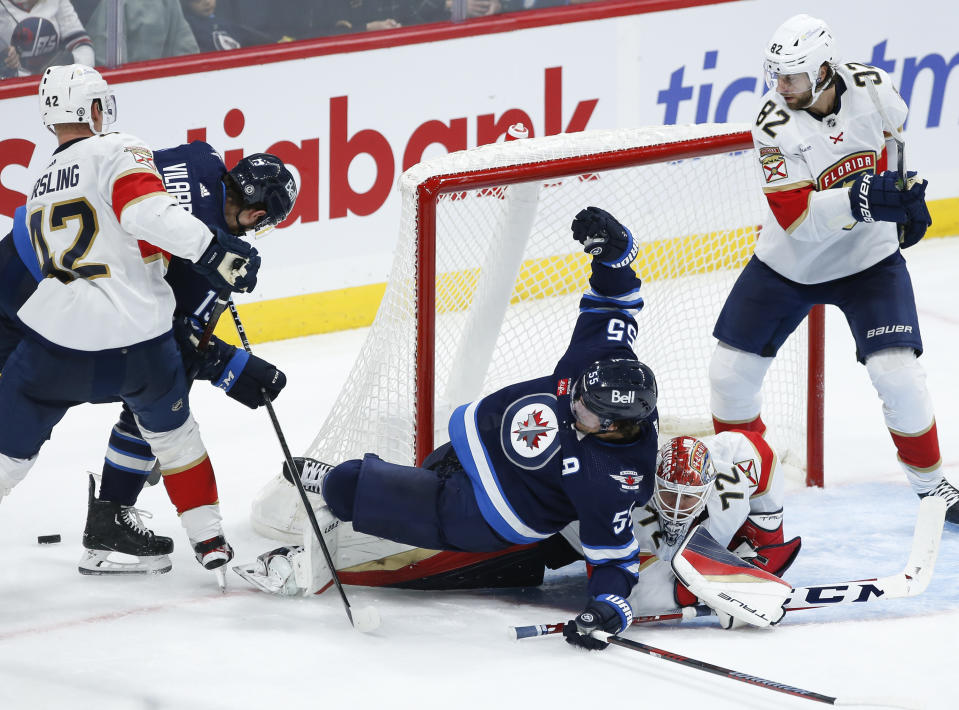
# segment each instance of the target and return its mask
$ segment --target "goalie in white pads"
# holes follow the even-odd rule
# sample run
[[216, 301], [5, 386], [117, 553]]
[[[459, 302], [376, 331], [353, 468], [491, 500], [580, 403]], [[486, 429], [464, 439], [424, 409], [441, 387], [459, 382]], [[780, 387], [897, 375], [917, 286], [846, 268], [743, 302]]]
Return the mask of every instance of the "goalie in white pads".
[[[784, 542], [783, 525], [783, 481], [776, 454], [764, 439], [754, 432], [728, 431], [701, 439], [681, 435], [670, 440], [659, 450], [653, 497], [645, 507], [634, 510], [632, 516], [634, 533], [640, 544], [640, 575], [629, 601], [636, 614], [657, 614], [665, 610], [714, 601], [706, 598], [701, 599], [676, 577], [670, 565], [696, 523], [721, 547], [731, 550], [737, 558], [777, 577], [785, 572], [798, 555], [801, 545], [799, 536]], [[580, 549], [577, 526], [573, 523], [562, 532], [573, 548]], [[731, 621], [727, 613], [719, 615], [726, 629]]]
[[768, 88], [751, 133], [764, 180], [762, 187], [771, 213], [764, 222], [755, 252], [731, 290], [713, 332], [718, 341], [709, 369], [712, 414], [717, 432], [730, 429], [766, 430], [761, 417], [761, 388], [765, 374], [782, 344], [815, 304], [834, 304], [844, 313], [856, 344], [856, 358], [863, 363], [883, 404], [883, 416], [909, 483], [919, 496], [938, 495], [948, 502], [947, 520], [959, 524], [959, 492], [943, 475], [936, 423], [923, 369], [917, 359], [923, 350], [912, 284], [901, 250], [921, 240], [931, 222], [924, 196], [927, 181], [889, 169], [901, 154], [891, 132], [906, 121], [907, 107], [885, 70], [853, 62], [840, 64], [832, 32], [822, 20], [799, 14], [779, 26], [766, 46], [764, 63]]

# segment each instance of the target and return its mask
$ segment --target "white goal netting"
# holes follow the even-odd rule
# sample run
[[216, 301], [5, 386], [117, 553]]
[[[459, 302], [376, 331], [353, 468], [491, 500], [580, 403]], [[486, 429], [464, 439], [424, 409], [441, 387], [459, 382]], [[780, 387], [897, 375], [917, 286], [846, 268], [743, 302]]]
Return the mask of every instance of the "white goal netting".
[[[709, 124], [581, 133], [500, 143], [448, 155], [416, 165], [401, 176], [402, 209], [399, 239], [384, 298], [358, 359], [330, 413], [306, 455], [333, 463], [374, 451], [388, 461], [409, 464], [447, 439], [446, 421], [452, 409], [507, 384], [549, 373], [567, 346], [578, 311], [578, 298], [587, 286], [588, 258], [571, 236], [569, 225], [579, 209], [593, 204], [607, 210], [630, 228], [642, 246], [634, 266], [642, 279], [646, 306], [638, 315], [637, 357], [652, 366], [659, 384], [662, 433], [712, 433], [707, 368], [715, 342], [711, 331], [726, 295], [751, 252], [766, 209], [757, 166], [743, 126]], [[771, 368], [764, 387], [763, 417], [783, 460], [798, 469], [804, 468], [806, 431], [806, 324], [788, 342]], [[716, 151], [717, 140], [736, 148]]]

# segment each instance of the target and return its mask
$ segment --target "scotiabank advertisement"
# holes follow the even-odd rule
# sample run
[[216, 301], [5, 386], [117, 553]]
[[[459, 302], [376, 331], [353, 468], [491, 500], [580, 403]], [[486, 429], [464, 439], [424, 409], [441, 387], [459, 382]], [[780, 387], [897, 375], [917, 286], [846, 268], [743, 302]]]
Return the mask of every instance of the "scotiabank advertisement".
[[[828, 20], [840, 46], [841, 60], [877, 65], [890, 73], [911, 110], [905, 133], [908, 166], [929, 178], [928, 199], [959, 198], [959, 176], [955, 169], [959, 140], [959, 56], [951, 0], [926, 0], [908, 6], [908, 22], [902, 21], [903, 4], [892, 0], [833, 2], [810, 0], [801, 6], [768, 0], [722, 3], [649, 13], [603, 17], [510, 30], [506, 24], [491, 32], [161, 78], [115, 82], [119, 130], [135, 135], [155, 149], [201, 138], [213, 144], [230, 167], [245, 154], [264, 151], [279, 154], [299, 176], [300, 196], [288, 224], [257, 245], [265, 257], [257, 291], [243, 300], [257, 301], [380, 283], [387, 278], [400, 221], [397, 179], [403, 170], [425, 158], [502, 139], [508, 125], [522, 120], [534, 136], [597, 129], [708, 122], [754, 122], [764, 90], [761, 63], [765, 42], [788, 14], [801, 10]], [[24, 201], [57, 144], [40, 122], [36, 94], [0, 100], [0, 230], [8, 231], [13, 210]]]

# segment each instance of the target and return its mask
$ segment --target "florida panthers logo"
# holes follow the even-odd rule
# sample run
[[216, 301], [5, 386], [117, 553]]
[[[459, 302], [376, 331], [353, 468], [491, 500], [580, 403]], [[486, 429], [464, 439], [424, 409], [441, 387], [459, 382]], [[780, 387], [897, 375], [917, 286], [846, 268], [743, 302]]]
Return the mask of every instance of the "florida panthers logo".
[[504, 453], [515, 465], [528, 469], [535, 469], [541, 467], [555, 454], [559, 447], [558, 436], [558, 418], [555, 412], [556, 398], [549, 394], [542, 393], [526, 396], [512, 403], [504, 413], [502, 422], [501, 441]]

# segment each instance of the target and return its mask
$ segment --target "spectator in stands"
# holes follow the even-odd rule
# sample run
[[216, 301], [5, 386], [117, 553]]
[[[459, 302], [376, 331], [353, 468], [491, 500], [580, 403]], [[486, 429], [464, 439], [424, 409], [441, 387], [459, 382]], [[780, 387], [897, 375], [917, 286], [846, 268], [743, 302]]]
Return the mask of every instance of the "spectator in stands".
[[541, 8], [583, 4], [598, 1], [596, 0], [502, 0], [503, 4], [503, 11], [508, 12]]
[[267, 34], [231, 21], [217, 14], [217, 0], [181, 0], [185, 17], [192, 31], [201, 52], [206, 52], [235, 49], [240, 47], [271, 43], [271, 39]]
[[[197, 53], [199, 49], [189, 25], [184, 17], [179, 0], [126, 0], [124, 7], [125, 42], [121, 49], [121, 59], [125, 62], [132, 62]], [[106, 32], [108, 3], [101, 2], [91, 17], [89, 27], [98, 64], [104, 64], [107, 58], [107, 39]]]
[[[450, 19], [451, 0], [353, 0], [330, 0], [326, 5], [327, 16], [322, 27], [322, 34], [339, 34], [388, 29]], [[468, 0], [472, 2], [488, 3], [495, 2], [498, 6], [499, 0]]]
[[221, 3], [217, 10], [217, 17], [249, 28], [253, 28], [267, 36], [269, 42], [280, 42], [300, 40], [325, 35], [328, 13], [327, 0], [272, 0], [268, 3], [261, 0], [230, 0]]
[[[503, 10], [503, 3], [499, 0], [466, 0], [466, 17], [469, 18], [490, 16], [498, 13]], [[447, 5], [452, 6], [452, 0], [447, 0]]]
[[42, 74], [49, 65], [78, 63], [93, 67], [94, 53], [90, 37], [78, 18], [70, 0], [28, 0], [16, 2], [12, 0], [0, 0], [0, 78]]

